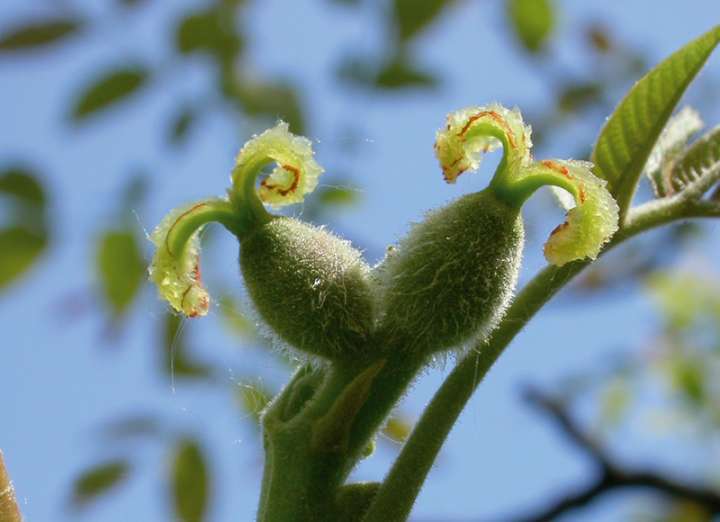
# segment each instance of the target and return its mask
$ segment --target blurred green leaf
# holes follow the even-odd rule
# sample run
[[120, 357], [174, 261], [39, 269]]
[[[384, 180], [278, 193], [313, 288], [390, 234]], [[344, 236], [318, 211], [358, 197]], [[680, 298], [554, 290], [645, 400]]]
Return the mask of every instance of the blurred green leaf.
[[432, 23], [440, 14], [444, 9], [454, 3], [454, 0], [394, 0], [393, 5], [393, 19], [399, 39], [403, 41], [411, 39]]
[[618, 201], [623, 217], [630, 206], [639, 177], [657, 139], [680, 98], [720, 41], [720, 25], [685, 46], [667, 58], [638, 81], [620, 103], [603, 127], [597, 140], [592, 155], [592, 160], [595, 164], [595, 173], [608, 181], [608, 187]]
[[31, 22], [25, 25], [15, 27], [8, 30], [4, 33], [0, 35], [0, 54], [7, 52], [33, 50], [43, 48], [59, 42], [73, 35], [79, 31], [83, 25], [80, 20], [73, 18], [56, 18], [45, 20]]
[[375, 82], [377, 87], [388, 89], [393, 89], [413, 87], [420, 88], [426, 88], [435, 87], [439, 82], [438, 78], [431, 73], [421, 70], [404, 58], [399, 58], [386, 64], [378, 73]]
[[107, 438], [112, 439], [127, 439], [139, 437], [147, 437], [157, 435], [162, 430], [159, 421], [155, 416], [148, 414], [142, 415], [137, 415], [116, 419], [107, 424], [102, 430], [102, 434]]
[[39, 182], [31, 172], [21, 167], [11, 167], [0, 172], [0, 192], [16, 198], [26, 204], [43, 206], [45, 202], [44, 190]]
[[164, 341], [163, 345], [164, 361], [164, 368], [171, 378], [200, 379], [205, 379], [211, 376], [212, 372], [210, 367], [199, 362], [194, 361], [189, 357], [185, 339], [185, 327], [184, 318], [175, 313], [167, 312], [164, 318]]
[[592, 81], [573, 84], [569, 84], [562, 87], [558, 95], [557, 106], [560, 111], [567, 113], [578, 112], [591, 105], [597, 104], [601, 99], [603, 92], [603, 86], [601, 83]]
[[305, 125], [301, 105], [294, 87], [280, 83], [256, 83], [249, 81], [238, 80], [235, 84], [232, 94], [237, 102], [239, 102], [245, 112], [250, 116], [262, 116], [286, 121], [290, 126], [291, 131], [297, 134], [305, 134]]
[[8, 196], [10, 208], [9, 217], [10, 223], [0, 230], [0, 290], [28, 271], [46, 248], [48, 240], [45, 212], [45, 193], [40, 183], [32, 172], [22, 167], [10, 167], [0, 171], [0, 195]]
[[237, 389], [237, 398], [241, 408], [257, 422], [259, 422], [261, 413], [266, 407], [274, 395], [269, 389], [258, 383], [253, 383], [247, 382], [245, 383], [240, 383]]
[[600, 421], [603, 427], [615, 427], [621, 422], [625, 414], [628, 410], [632, 400], [632, 396], [625, 379], [619, 377], [612, 380], [601, 395], [600, 400]]
[[121, 230], [111, 230], [106, 232], [99, 238], [96, 249], [96, 261], [97, 271], [102, 292], [106, 302], [114, 316], [119, 316], [125, 313], [135, 298], [145, 279], [146, 269], [146, 264], [139, 247], [135, 234], [129, 231]]
[[183, 54], [189, 54], [197, 52], [211, 53], [224, 62], [231, 61], [238, 54], [242, 47], [242, 40], [235, 26], [234, 15], [218, 8], [212, 8], [191, 13], [180, 20], [176, 29], [175, 40], [177, 50]]
[[358, 190], [346, 187], [336, 186], [323, 186], [317, 190], [316, 198], [319, 204], [330, 206], [348, 206], [357, 203], [360, 198]]
[[0, 290], [25, 273], [36, 261], [45, 248], [47, 243], [46, 237], [17, 226], [0, 230], [0, 273]]
[[551, 34], [555, 24], [555, 15], [553, 6], [550, 0], [508, 0], [507, 5], [508, 15], [514, 32], [527, 51], [534, 53], [542, 50]]
[[689, 403], [696, 407], [702, 407], [707, 397], [705, 381], [705, 367], [702, 360], [696, 360], [686, 357], [674, 357], [670, 364], [671, 377], [674, 386], [684, 397]]
[[72, 504], [76, 507], [80, 507], [94, 500], [101, 495], [109, 492], [127, 478], [129, 470], [129, 465], [127, 461], [118, 459], [102, 463], [85, 471], [75, 480], [73, 488]]
[[149, 78], [149, 71], [141, 66], [127, 66], [110, 71], [95, 79], [83, 89], [74, 104], [71, 114], [72, 120], [81, 121], [98, 112], [109, 108], [125, 100], [138, 91], [146, 84]]
[[370, 60], [366, 58], [349, 56], [341, 62], [337, 72], [339, 78], [360, 86], [387, 90], [409, 88], [431, 88], [437, 86], [439, 79], [431, 73], [420, 69], [405, 56], [394, 56], [384, 61], [379, 68], [375, 60]]
[[168, 141], [170, 144], [178, 146], [184, 144], [187, 140], [190, 131], [197, 119], [198, 114], [194, 108], [189, 105], [185, 105], [179, 109], [179, 110], [173, 117], [170, 124], [168, 136]]
[[134, 8], [139, 7], [144, 4], [148, 2], [148, 0], [118, 0], [119, 4], [123, 6], [123, 7]]
[[677, 275], [673, 276], [663, 273], [657, 273], [647, 279], [647, 284], [653, 298], [659, 304], [665, 320], [670, 329], [677, 330], [689, 328], [694, 322], [696, 317], [704, 307], [709, 305], [707, 298], [704, 294], [706, 290], [716, 288], [715, 285], [710, 285], [705, 281], [690, 275]]
[[179, 441], [174, 451], [170, 476], [174, 511], [179, 521], [184, 522], [203, 522], [207, 510], [209, 491], [209, 476], [206, 461], [196, 440], [192, 439], [184, 439]]

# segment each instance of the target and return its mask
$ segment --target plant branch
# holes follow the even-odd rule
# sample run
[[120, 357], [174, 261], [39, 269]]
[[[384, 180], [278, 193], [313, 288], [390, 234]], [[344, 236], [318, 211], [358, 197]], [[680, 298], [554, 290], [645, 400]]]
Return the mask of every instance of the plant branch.
[[583, 430], [570, 415], [565, 406], [560, 400], [551, 397], [544, 394], [538, 390], [531, 388], [524, 392], [523, 397], [527, 403], [531, 405], [550, 418], [557, 426], [561, 431], [563, 435], [581, 451], [587, 454], [603, 468], [610, 467], [610, 462], [598, 441], [588, 433]]
[[[438, 390], [427, 407], [388, 474], [363, 522], [398, 522], [406, 520], [429, 471], [441, 447], [467, 402], [488, 371], [514, 338], [541, 307], [591, 262], [577, 261], [560, 267], [548, 266], [535, 276], [518, 294], [499, 325], [488, 338], [481, 340], [456, 366]], [[648, 203], [632, 211], [623, 226], [606, 246], [603, 253], [640, 233], [672, 222], [695, 217], [720, 217], [720, 205], [701, 201], [688, 201], [678, 195]]]
[[540, 522], [553, 520], [571, 510], [587, 505], [605, 493], [624, 488], [632, 489], [641, 488], [652, 490], [675, 499], [689, 501], [701, 507], [711, 515], [720, 514], [720, 493], [708, 488], [691, 486], [649, 470], [633, 470], [625, 469], [614, 463], [603, 448], [573, 420], [564, 404], [560, 401], [547, 396], [533, 389], [525, 394], [526, 400], [554, 421], [566, 437], [579, 449], [590, 456], [600, 471], [596, 479], [585, 487], [569, 493], [538, 512], [515, 519], [518, 522]]
[[15, 496], [15, 491], [4, 464], [2, 452], [0, 450], [0, 521], [5, 522], [21, 522], [22, 518]]

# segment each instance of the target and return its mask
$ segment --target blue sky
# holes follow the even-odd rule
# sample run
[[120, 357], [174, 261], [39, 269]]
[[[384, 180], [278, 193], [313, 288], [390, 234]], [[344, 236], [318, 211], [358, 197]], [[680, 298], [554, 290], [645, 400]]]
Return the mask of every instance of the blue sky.
[[[105, 3], [73, 2], [88, 9], [102, 28], [83, 41], [28, 59], [0, 58], [0, 163], [19, 157], [40, 169], [52, 198], [51, 214], [57, 239], [46, 258], [22, 282], [0, 296], [0, 314], [3, 331], [0, 395], [5, 399], [0, 438], [27, 520], [168, 520], [163, 478], [168, 458], [161, 443], [109, 449], [97, 434], [99, 425], [121, 414], [155, 412], [179, 433], [200, 434], [219, 478], [210, 521], [253, 520], [262, 454], [252, 427], [240, 417], [227, 386], [187, 385], [173, 387], [157, 373], [157, 325], [163, 308], [148, 287], [117, 340], [110, 341], [103, 332], [104, 317], [98, 311], [75, 317], [62, 308], [66, 296], [92, 289], [93, 238], [117, 216], [117, 195], [133, 168], [151, 168], [152, 182], [150, 202], [136, 209], [139, 228], [151, 229], [170, 207], [224, 191], [234, 153], [255, 126], [238, 127], [228, 118], [212, 117], [195, 130], [192, 148], [174, 154], [163, 145], [163, 127], [177, 99], [199, 93], [206, 80], [202, 63], [172, 72], [169, 81], [126, 108], [80, 128], [68, 130], [65, 111], [75, 92], [98, 67], [128, 55], [167, 65], [169, 20], [183, 9], [177, 4], [150, 2], [141, 14], [116, 19]], [[494, 161], [452, 186], [443, 184], [431, 152], [434, 132], [449, 110], [494, 101], [531, 109], [552, 101], [546, 84], [509, 37], [500, 1], [463, 1], [416, 43], [421, 62], [440, 72], [444, 86], [438, 92], [380, 96], [339, 88], [332, 74], [345, 50], [379, 52], [384, 36], [374, 1], [354, 12], [325, 2], [254, 1], [245, 20], [251, 65], [260, 77], [288, 76], [301, 88], [319, 161], [328, 168], [349, 172], [362, 197], [360, 205], [332, 219], [333, 227], [363, 246], [372, 261], [427, 210], [487, 184]], [[550, 305], [520, 334], [480, 388], [448, 442], [413, 513], [417, 520], [485, 519], [514, 514], [587, 478], [589, 467], [546, 422], [521, 404], [518, 391], [524, 383], [552, 386], [560, 377], [599, 365], [619, 350], [639, 349], [654, 327], [652, 304], [635, 287], [621, 298]], [[709, 1], [672, 2], [559, 2], [558, 50], [569, 69], [585, 75], [589, 65], [574, 48], [581, 19], [606, 21], [618, 36], [656, 62], [720, 20], [720, 3]], [[226, 384], [233, 385], [242, 374], [277, 382], [283, 377], [266, 354], [239, 347], [215, 315], [192, 324], [191, 337], [199, 355], [227, 369]], [[63, 512], [71, 478], [96, 460], [118, 454], [136, 454], [134, 478], [116, 494], [80, 514]], [[637, 426], [618, 445], [618, 453], [673, 470], [701, 458]], [[211, 286], [237, 281], [236, 246], [224, 237], [215, 243], [203, 264]], [[567, 157], [592, 138], [601, 121], [581, 122], [536, 153], [541, 157]], [[404, 401], [405, 410], [418, 414], [451, 365], [429, 370]], [[537, 230], [527, 247], [524, 280], [542, 265], [540, 242], [562, 215], [558, 211], [532, 225]], [[8, 0], [0, 8], [0, 28], [19, 18], [52, 11], [52, 2]], [[618, 520], [631, 508], [617, 496], [583, 513], [583, 520]], [[355, 472], [358, 480], [380, 479], [393, 454], [383, 446]], [[342, 147], [349, 121], [361, 138], [355, 155], [346, 157]], [[687, 257], [717, 259], [717, 243]], [[714, 57], [703, 74], [720, 79], [720, 62]], [[720, 122], [720, 109], [712, 108], [703, 115], [710, 126]], [[530, 207], [533, 217], [545, 208], [542, 197]]]

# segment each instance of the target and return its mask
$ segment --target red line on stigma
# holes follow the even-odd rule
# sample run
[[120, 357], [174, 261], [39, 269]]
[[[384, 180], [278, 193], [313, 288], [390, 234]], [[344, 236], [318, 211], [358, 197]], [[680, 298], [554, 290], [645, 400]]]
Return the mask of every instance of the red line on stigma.
[[569, 170], [568, 168], [557, 163], [551, 160], [544, 160], [540, 162], [544, 166], [559, 173], [567, 178], [572, 180], [574, 178], [569, 174]]
[[465, 133], [469, 130], [470, 126], [477, 120], [483, 117], [488, 116], [494, 120], [503, 128], [508, 139], [509, 143], [512, 148], [517, 148], [514, 135], [506, 120], [495, 111], [482, 111], [470, 117], [465, 125], [457, 135], [459, 137], [463, 138]]
[[198, 208], [199, 208], [208, 204], [203, 202], [195, 205], [186, 211], [179, 215], [170, 227], [165, 237], [165, 245], [168, 252], [171, 257], [173, 257], [173, 254], [169, 246], [169, 239], [173, 229], [181, 219]]
[[288, 193], [296, 191], [300, 181], [301, 173], [299, 169], [291, 165], [283, 164], [280, 166], [287, 171], [291, 172], [293, 175], [293, 182], [289, 187], [285, 189], [279, 188], [279, 185], [273, 184], [267, 182], [267, 178], [261, 182], [261, 186], [262, 186], [269, 190], [275, 190], [282, 196], [286, 196]]

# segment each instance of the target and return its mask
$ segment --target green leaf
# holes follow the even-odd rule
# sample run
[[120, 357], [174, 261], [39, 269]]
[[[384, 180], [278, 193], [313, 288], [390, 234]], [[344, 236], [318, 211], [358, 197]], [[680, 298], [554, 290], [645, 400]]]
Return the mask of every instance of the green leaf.
[[220, 60], [229, 61], [238, 54], [242, 46], [242, 41], [234, 25], [234, 16], [226, 16], [222, 10], [214, 8], [192, 13], [180, 20], [176, 29], [175, 42], [177, 50], [182, 54], [188, 54], [202, 52], [216, 55]]
[[104, 233], [99, 239], [96, 251], [96, 263], [99, 280], [104, 298], [112, 313], [116, 317], [125, 313], [135, 298], [145, 279], [146, 269], [146, 262], [143, 257], [135, 235], [131, 231], [121, 230], [112, 230]]
[[59, 42], [77, 33], [83, 25], [81, 21], [73, 18], [57, 18], [28, 23], [28, 24], [13, 28], [3, 34], [0, 34], [0, 53], [33, 50], [43, 48]]
[[120, 484], [123, 480], [127, 478], [129, 470], [129, 464], [124, 460], [112, 460], [98, 465], [83, 472], [74, 482], [72, 500], [72, 504], [76, 507], [81, 507], [103, 494], [107, 493]]
[[193, 125], [196, 121], [198, 115], [196, 111], [192, 106], [187, 105], [180, 108], [180, 109], [173, 117], [169, 128], [168, 139], [169, 143], [176, 146], [184, 144], [187, 140], [188, 136]]
[[0, 290], [25, 273], [36, 261], [47, 245], [47, 236], [38, 234], [19, 226], [15, 226], [0, 230], [0, 266]]
[[123, 440], [137, 438], [150, 438], [162, 434], [162, 427], [159, 421], [155, 416], [148, 414], [140, 414], [131, 416], [115, 419], [102, 428], [102, 434], [106, 439], [113, 440]]
[[707, 400], [706, 380], [706, 374], [707, 366], [700, 360], [693, 359], [686, 357], [675, 357], [669, 363], [670, 375], [672, 382], [675, 387], [683, 396], [688, 403], [699, 408]]
[[562, 87], [558, 95], [557, 102], [557, 107], [561, 112], [570, 113], [578, 112], [589, 106], [599, 102], [603, 94], [603, 85], [598, 82], [594, 82], [590, 81], [566, 85]]
[[296, 134], [304, 134], [305, 125], [301, 106], [295, 89], [288, 85], [280, 83], [268, 83], [264, 84], [247, 81], [240, 81], [235, 87], [232, 94], [249, 116], [261, 116], [268, 117], [274, 120], [281, 119], [290, 125], [290, 130]]
[[454, 0], [395, 0], [393, 4], [393, 18], [398, 37], [402, 42], [411, 39], [433, 22], [444, 9], [452, 4]]
[[439, 82], [438, 78], [430, 72], [423, 70], [404, 55], [396, 55], [385, 58], [379, 65], [375, 59], [351, 56], [345, 57], [338, 68], [337, 73], [339, 79], [366, 88], [391, 90], [409, 88], [431, 88], [436, 86]]
[[149, 78], [149, 72], [143, 66], [129, 66], [110, 71], [97, 78], [84, 88], [74, 104], [71, 115], [72, 119], [76, 121], [81, 121], [98, 112], [107, 109], [128, 98], [142, 88], [147, 82]]
[[322, 205], [335, 206], [349, 206], [355, 204], [360, 198], [358, 190], [346, 187], [330, 186], [320, 187], [315, 196], [317, 202]]
[[374, 81], [376, 87], [386, 89], [395, 89], [412, 87], [419, 88], [429, 88], [434, 87], [439, 83], [437, 78], [431, 73], [422, 70], [412, 63], [407, 59], [403, 57], [399, 57], [387, 63], [378, 72]]
[[184, 439], [179, 441], [174, 451], [171, 472], [171, 482], [174, 511], [179, 521], [184, 522], [203, 522], [207, 510], [209, 491], [209, 480], [207, 464], [197, 441], [190, 439]]
[[629, 209], [640, 176], [647, 159], [659, 135], [686, 88], [699, 71], [720, 40], [720, 25], [716, 27], [673, 54], [645, 75], [628, 93], [605, 124], [596, 142], [591, 158], [595, 165], [595, 173], [608, 181], [608, 187], [617, 200], [620, 207], [621, 221]]
[[555, 14], [551, 0], [508, 0], [507, 5], [508, 14], [513, 30], [525, 49], [532, 53], [536, 53], [542, 49], [550, 36], [555, 24]]
[[0, 172], [0, 192], [9, 195], [26, 204], [42, 206], [45, 202], [45, 197], [43, 188], [31, 172], [21, 167], [12, 167]]

